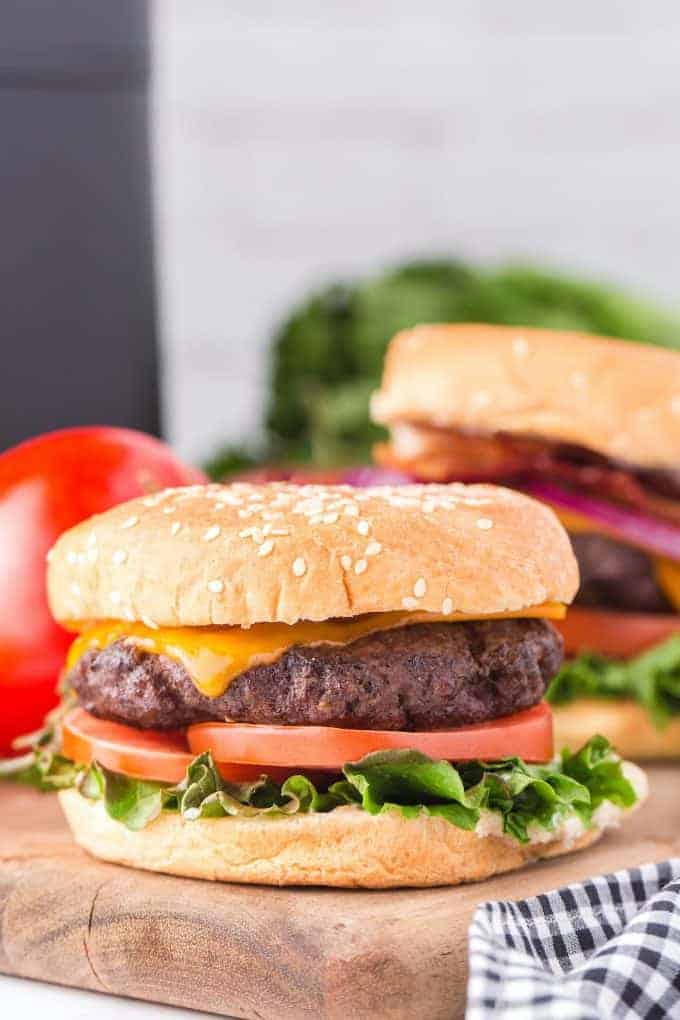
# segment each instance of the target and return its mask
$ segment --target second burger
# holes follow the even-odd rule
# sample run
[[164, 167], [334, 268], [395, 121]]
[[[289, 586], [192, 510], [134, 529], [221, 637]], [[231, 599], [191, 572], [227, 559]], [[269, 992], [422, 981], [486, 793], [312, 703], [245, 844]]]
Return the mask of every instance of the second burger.
[[515, 487], [551, 505], [570, 532], [582, 577], [575, 605], [558, 625], [564, 636], [568, 661], [547, 695], [554, 705], [557, 741], [575, 746], [594, 728], [608, 736], [626, 755], [643, 758], [680, 755], [680, 352], [575, 333], [486, 325], [460, 324], [422, 326], [397, 335], [389, 348], [382, 385], [373, 400], [374, 419], [390, 428], [390, 439], [375, 450], [378, 461], [422, 481], [490, 481]]

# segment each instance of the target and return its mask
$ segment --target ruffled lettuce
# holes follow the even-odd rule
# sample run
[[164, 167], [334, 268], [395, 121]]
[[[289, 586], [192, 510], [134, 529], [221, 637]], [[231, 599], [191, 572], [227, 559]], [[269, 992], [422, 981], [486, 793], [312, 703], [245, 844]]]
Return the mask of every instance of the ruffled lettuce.
[[416, 751], [377, 752], [344, 767], [342, 778], [320, 791], [305, 775], [293, 775], [280, 785], [264, 775], [252, 783], [236, 784], [223, 780], [209, 752], [201, 754], [191, 763], [181, 784], [173, 785], [135, 779], [111, 771], [98, 764], [80, 766], [59, 755], [42, 753], [36, 762], [42, 786], [75, 787], [87, 798], [103, 802], [108, 815], [132, 830], [140, 830], [164, 812], [179, 813], [187, 821], [208, 818], [278, 816], [330, 811], [349, 804], [375, 815], [394, 810], [411, 819], [422, 814], [439, 817], [462, 829], [475, 830], [482, 809], [498, 813], [504, 833], [526, 844], [533, 824], [552, 832], [568, 817], [577, 816], [588, 828], [594, 811], [604, 800], [626, 809], [636, 803], [636, 793], [622, 771], [620, 760], [604, 737], [595, 736], [576, 753], [566, 753], [548, 765], [528, 765], [517, 757], [491, 763], [477, 761], [456, 766], [446, 761], [436, 761]]
[[569, 703], [580, 697], [590, 697], [610, 699], [632, 699], [644, 706], [655, 725], [661, 728], [673, 717], [680, 714], [680, 636], [674, 636], [665, 642], [626, 662], [612, 661], [595, 654], [586, 654], [565, 663], [551, 684], [546, 695], [548, 701], [556, 705]]

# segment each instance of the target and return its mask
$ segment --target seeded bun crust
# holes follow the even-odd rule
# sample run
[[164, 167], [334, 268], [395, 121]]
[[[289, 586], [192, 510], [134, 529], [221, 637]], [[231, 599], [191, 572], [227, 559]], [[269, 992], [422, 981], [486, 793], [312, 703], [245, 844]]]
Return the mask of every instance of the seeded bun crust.
[[[582, 446], [616, 460], [647, 468], [677, 469], [680, 459], [680, 352], [584, 334], [504, 326], [461, 324], [453, 325], [425, 325], [399, 333], [389, 345], [381, 388], [373, 396], [371, 407], [374, 421], [389, 426], [412, 424], [487, 434], [498, 432], [527, 437], [535, 437]], [[382, 458], [385, 463], [399, 461], [386, 450]]]
[[592, 845], [603, 832], [595, 827], [575, 839], [527, 845], [492, 835], [483, 837], [461, 829], [440, 818], [407, 819], [393, 811], [376, 817], [349, 805], [326, 814], [308, 814], [279, 819], [243, 818], [208, 819], [186, 822], [176, 815], [162, 815], [141, 831], [132, 832], [108, 816], [101, 802], [92, 803], [72, 789], [59, 793], [61, 804], [76, 841], [93, 855], [109, 861], [138, 868], [210, 880], [262, 884], [381, 888], [441, 886], [481, 880], [543, 858], [553, 857]]
[[645, 708], [635, 702], [628, 700], [612, 700], [581, 698], [568, 705], [553, 707], [553, 716], [556, 751], [566, 747], [577, 749], [594, 733], [599, 733], [608, 738], [622, 757], [635, 760], [668, 759], [680, 758], [680, 718], [674, 718], [662, 729], [655, 728]]
[[479, 614], [517, 611], [547, 602], [570, 602], [578, 585], [577, 567], [565, 530], [549, 508], [521, 494], [492, 486], [405, 486], [357, 489], [346, 486], [303, 486], [276, 483], [194, 486], [134, 500], [84, 522], [62, 536], [49, 554], [48, 593], [53, 616], [66, 625], [101, 619], [139, 620], [151, 626], [249, 625], [262, 622], [294, 623], [394, 610]]

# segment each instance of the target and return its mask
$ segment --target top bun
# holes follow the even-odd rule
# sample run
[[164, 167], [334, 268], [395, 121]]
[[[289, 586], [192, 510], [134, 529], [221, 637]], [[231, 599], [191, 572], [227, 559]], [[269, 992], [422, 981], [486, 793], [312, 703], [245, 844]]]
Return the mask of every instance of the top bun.
[[677, 468], [680, 464], [680, 352], [583, 334], [504, 326], [462, 324], [421, 326], [399, 333], [389, 345], [381, 389], [372, 396], [373, 420], [386, 425], [409, 423], [485, 433], [501, 432], [579, 445], [618, 461], [649, 468]]
[[549, 601], [568, 603], [578, 586], [578, 571], [566, 533], [550, 509], [522, 494], [489, 485], [424, 485], [366, 488], [274, 483], [191, 486], [136, 499], [84, 522], [62, 535], [48, 556], [48, 595], [54, 617], [67, 625], [102, 619], [141, 621], [151, 626], [249, 625], [264, 622], [316, 621], [393, 610], [478, 614], [517, 611]]

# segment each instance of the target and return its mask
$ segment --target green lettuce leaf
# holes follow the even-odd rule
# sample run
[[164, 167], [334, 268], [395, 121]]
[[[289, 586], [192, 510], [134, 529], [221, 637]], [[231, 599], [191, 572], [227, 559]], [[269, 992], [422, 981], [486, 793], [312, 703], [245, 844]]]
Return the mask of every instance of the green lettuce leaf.
[[[370, 754], [357, 763], [347, 764], [343, 770], [347, 783], [358, 793], [363, 809], [374, 815], [386, 810], [399, 809], [406, 817], [414, 817], [421, 813], [441, 816], [461, 828], [473, 830], [479, 818], [479, 810], [467, 797], [461, 776], [455, 767], [447, 761], [435, 761], [416, 751], [389, 751]], [[330, 789], [340, 796], [345, 788], [343, 784], [336, 784]]]
[[102, 800], [109, 815], [132, 830], [141, 829], [164, 812], [180, 813], [185, 820], [232, 817], [279, 816], [328, 811], [350, 804], [375, 815], [394, 810], [411, 819], [421, 814], [440, 817], [460, 828], [474, 831], [483, 809], [499, 814], [503, 832], [524, 843], [530, 839], [532, 825], [551, 831], [574, 814], [588, 827], [595, 809], [606, 800], [626, 809], [636, 802], [636, 793], [622, 772], [620, 760], [604, 737], [594, 737], [575, 754], [567, 753], [548, 765], [528, 765], [517, 757], [495, 762], [470, 762], [455, 766], [449, 762], [433, 760], [417, 751], [389, 751], [371, 754], [343, 768], [343, 778], [321, 791], [304, 775], [292, 775], [281, 786], [265, 775], [253, 782], [238, 784], [224, 781], [208, 751], [192, 761], [182, 782], [173, 785], [130, 778], [105, 769], [99, 764], [81, 767], [57, 755], [41, 755], [36, 761], [41, 785], [59, 789], [74, 786], [88, 799]]
[[655, 725], [661, 728], [673, 717], [680, 714], [680, 636], [673, 636], [665, 642], [626, 662], [612, 661], [595, 654], [585, 654], [564, 664], [548, 689], [547, 700], [556, 705], [569, 703], [580, 697], [590, 697], [610, 699], [621, 698], [633, 699], [645, 707]]

